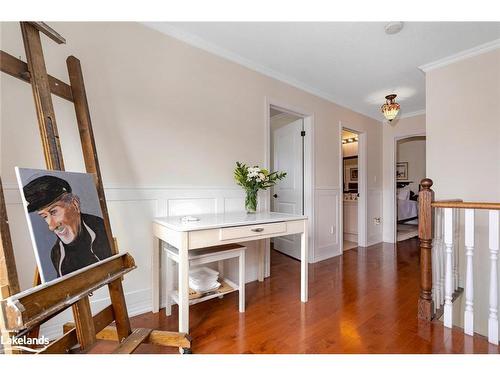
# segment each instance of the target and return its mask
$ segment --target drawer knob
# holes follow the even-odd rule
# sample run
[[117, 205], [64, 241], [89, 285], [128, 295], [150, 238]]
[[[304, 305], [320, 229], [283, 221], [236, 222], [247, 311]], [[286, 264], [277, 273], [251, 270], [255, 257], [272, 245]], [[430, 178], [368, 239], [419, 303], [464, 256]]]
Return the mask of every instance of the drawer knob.
[[264, 230], [264, 228], [254, 228], [252, 229], [251, 230], [251, 231], [256, 232], [263, 232]]

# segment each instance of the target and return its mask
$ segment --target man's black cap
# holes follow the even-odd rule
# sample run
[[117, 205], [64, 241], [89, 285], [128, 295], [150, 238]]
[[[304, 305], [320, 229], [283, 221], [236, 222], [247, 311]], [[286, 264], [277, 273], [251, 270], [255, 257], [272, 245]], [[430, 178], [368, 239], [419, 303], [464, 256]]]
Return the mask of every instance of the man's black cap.
[[28, 212], [33, 212], [47, 206], [58, 199], [63, 193], [71, 193], [72, 189], [68, 182], [55, 176], [45, 175], [46, 176], [39, 177], [31, 181], [25, 186], [23, 188], [25, 198], [28, 203]]

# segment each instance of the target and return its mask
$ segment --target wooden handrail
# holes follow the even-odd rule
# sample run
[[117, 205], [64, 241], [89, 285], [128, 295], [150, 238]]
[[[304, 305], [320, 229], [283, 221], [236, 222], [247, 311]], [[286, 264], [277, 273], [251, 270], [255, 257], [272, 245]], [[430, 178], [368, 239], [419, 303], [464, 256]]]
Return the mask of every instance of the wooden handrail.
[[496, 210], [500, 210], [500, 203], [482, 202], [474, 202], [442, 201], [435, 201], [437, 202], [432, 202], [431, 206], [437, 208], [450, 208], [473, 209], [477, 209]]

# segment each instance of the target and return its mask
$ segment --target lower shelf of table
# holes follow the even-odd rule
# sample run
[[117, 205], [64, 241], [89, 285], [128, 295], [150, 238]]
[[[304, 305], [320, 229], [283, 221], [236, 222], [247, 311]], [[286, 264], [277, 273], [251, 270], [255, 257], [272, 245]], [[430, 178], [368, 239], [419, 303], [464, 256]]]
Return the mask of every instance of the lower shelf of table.
[[[216, 290], [197, 298], [189, 298], [189, 305], [191, 305], [209, 300], [218, 297], [220, 297], [226, 294], [239, 290], [238, 285], [229, 279], [225, 278], [221, 281], [221, 286]], [[171, 296], [172, 299], [175, 304], [178, 304], [179, 299], [177, 290], [173, 290]]]

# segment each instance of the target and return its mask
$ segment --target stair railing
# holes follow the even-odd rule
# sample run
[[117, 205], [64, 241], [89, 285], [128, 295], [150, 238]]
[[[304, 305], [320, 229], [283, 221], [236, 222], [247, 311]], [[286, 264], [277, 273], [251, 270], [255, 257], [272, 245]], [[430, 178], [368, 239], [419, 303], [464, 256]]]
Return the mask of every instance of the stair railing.
[[474, 295], [473, 268], [475, 246], [475, 210], [488, 210], [489, 219], [488, 232], [488, 242], [490, 263], [489, 290], [488, 342], [498, 346], [499, 338], [498, 311], [498, 257], [500, 237], [500, 225], [499, 221], [500, 203], [474, 202], [465, 202], [458, 200], [434, 201], [434, 193], [431, 188], [433, 183], [431, 179], [425, 179], [420, 182], [422, 188], [419, 194], [419, 231], [420, 247], [421, 287], [418, 305], [418, 318], [425, 320], [431, 320], [443, 314], [444, 326], [452, 328], [453, 302], [463, 291], [459, 273], [460, 215], [460, 210], [464, 210], [464, 239], [466, 263], [465, 291], [464, 333], [468, 335], [474, 335]]

